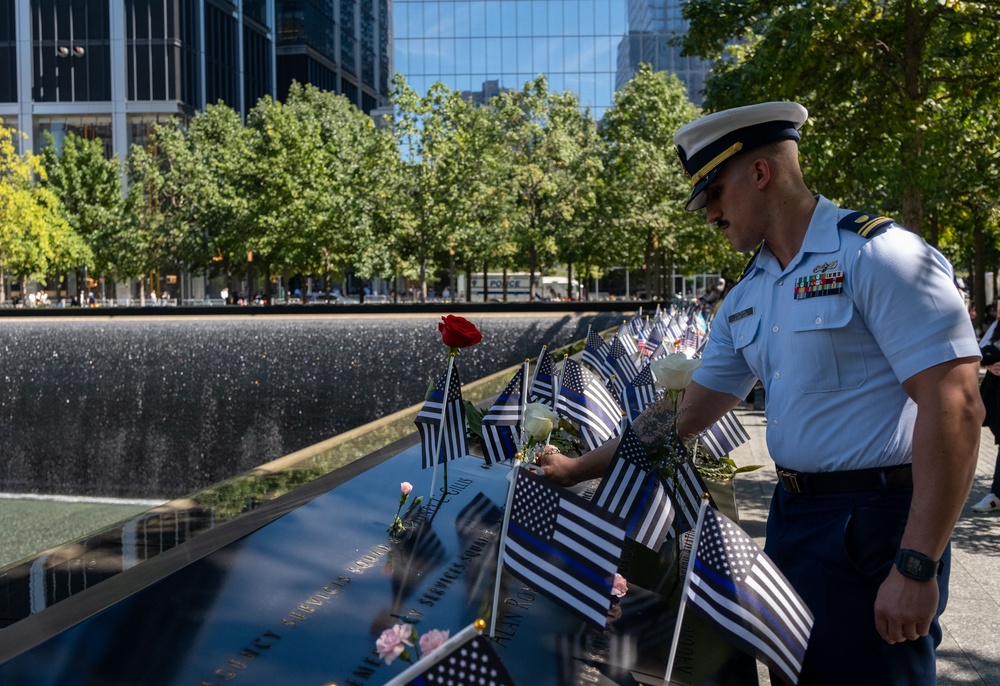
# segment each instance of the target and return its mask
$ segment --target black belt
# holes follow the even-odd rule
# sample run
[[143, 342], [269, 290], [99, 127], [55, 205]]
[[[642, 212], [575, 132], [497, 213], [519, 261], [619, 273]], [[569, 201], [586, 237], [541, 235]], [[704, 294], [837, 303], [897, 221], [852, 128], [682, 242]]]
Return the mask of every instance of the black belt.
[[892, 490], [912, 487], [912, 469], [910, 464], [891, 467], [816, 473], [803, 473], [777, 467], [778, 481], [787, 492], [795, 494], [825, 494], [870, 491]]

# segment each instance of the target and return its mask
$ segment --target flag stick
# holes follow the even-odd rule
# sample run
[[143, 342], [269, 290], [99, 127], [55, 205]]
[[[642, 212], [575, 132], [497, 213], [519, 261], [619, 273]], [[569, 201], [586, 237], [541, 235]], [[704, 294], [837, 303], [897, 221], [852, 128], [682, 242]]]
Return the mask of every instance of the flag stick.
[[528, 390], [529, 389], [528, 378], [529, 360], [525, 359], [522, 366], [522, 382], [520, 392], [520, 397], [519, 418], [520, 430], [517, 436], [517, 449], [519, 452], [524, 450], [526, 440], [525, 437], [524, 418], [526, 410]]
[[665, 684], [669, 684], [680, 635], [684, 612], [686, 594], [690, 581], [692, 570], [697, 552], [699, 540], [705, 515], [708, 508], [709, 499], [707, 495], [703, 495], [697, 523], [695, 529], [689, 561], [681, 591], [677, 618], [667, 665], [663, 680]]
[[[454, 364], [455, 354], [451, 352], [449, 359], [446, 375], [442, 401], [440, 422], [437, 439], [435, 443], [433, 459], [434, 463], [431, 483], [430, 494], [428, 500], [428, 507], [431, 507], [433, 503], [433, 494], [435, 490], [436, 475], [443, 447], [442, 445], [447, 413], [448, 398], [450, 387], [450, 380]], [[444, 470], [445, 489], [447, 489], [447, 461], [446, 459]]]
[[492, 610], [488, 637], [493, 638], [497, 619], [499, 595], [500, 593], [505, 541], [507, 536], [508, 528], [516, 482], [519, 471], [526, 464], [520, 459], [507, 476], [510, 483], [505, 506], [503, 524], [499, 544]]
[[438, 663], [445, 659], [453, 652], [455, 648], [474, 636], [482, 633], [482, 619], [467, 626], [443, 643], [429, 655], [418, 660], [401, 673], [386, 683], [385, 686], [403, 686]]
[[545, 354], [547, 349], [547, 345], [542, 344], [542, 348], [536, 361], [534, 372], [532, 376], [531, 381], [529, 388], [533, 388], [537, 380], [538, 372], [542, 359]]

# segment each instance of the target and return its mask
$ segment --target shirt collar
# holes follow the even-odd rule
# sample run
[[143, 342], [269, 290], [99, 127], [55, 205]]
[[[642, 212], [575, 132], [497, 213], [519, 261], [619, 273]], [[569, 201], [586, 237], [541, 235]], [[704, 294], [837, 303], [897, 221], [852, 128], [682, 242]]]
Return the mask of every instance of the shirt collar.
[[837, 251], [840, 247], [840, 236], [836, 228], [839, 217], [837, 206], [822, 195], [818, 195], [816, 205], [800, 250], [783, 270], [777, 259], [764, 242], [757, 258], [756, 265], [775, 276], [779, 276], [785, 273], [789, 273], [797, 267], [806, 254], [829, 253]]

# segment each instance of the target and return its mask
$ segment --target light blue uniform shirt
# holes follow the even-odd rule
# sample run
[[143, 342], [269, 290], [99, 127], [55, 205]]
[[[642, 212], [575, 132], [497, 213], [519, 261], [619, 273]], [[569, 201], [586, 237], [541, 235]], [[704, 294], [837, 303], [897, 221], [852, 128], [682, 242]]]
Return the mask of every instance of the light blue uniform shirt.
[[[957, 358], [979, 356], [979, 349], [967, 310], [954, 282], [951, 264], [918, 236], [895, 225], [870, 239], [836, 226], [847, 213], [820, 195], [799, 254], [783, 269], [765, 243], [746, 275], [727, 296], [714, 319], [701, 366], [693, 379], [707, 388], [744, 398], [759, 378], [766, 390], [767, 447], [778, 466], [803, 472], [839, 471], [910, 463], [912, 456], [912, 436], [917, 407], [901, 387], [901, 382], [934, 365]], [[824, 281], [813, 288], [824, 293], [796, 300], [796, 287], [802, 278]]]

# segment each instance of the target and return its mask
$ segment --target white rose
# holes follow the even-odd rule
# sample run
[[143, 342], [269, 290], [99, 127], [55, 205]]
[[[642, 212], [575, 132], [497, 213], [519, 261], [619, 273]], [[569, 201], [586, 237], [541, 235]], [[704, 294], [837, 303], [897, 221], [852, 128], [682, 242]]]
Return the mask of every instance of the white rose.
[[685, 389], [692, 379], [694, 371], [700, 367], [702, 362], [700, 359], [688, 359], [684, 353], [673, 353], [650, 362], [650, 367], [657, 384], [667, 390], [677, 391]]
[[525, 431], [533, 438], [539, 440], [545, 439], [557, 424], [559, 420], [559, 416], [552, 409], [540, 402], [528, 403], [525, 409], [524, 422]]

